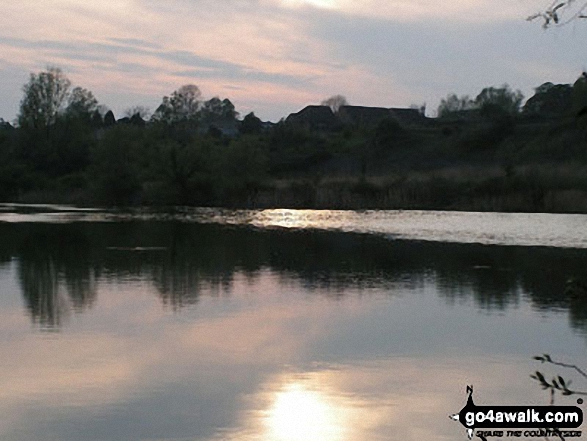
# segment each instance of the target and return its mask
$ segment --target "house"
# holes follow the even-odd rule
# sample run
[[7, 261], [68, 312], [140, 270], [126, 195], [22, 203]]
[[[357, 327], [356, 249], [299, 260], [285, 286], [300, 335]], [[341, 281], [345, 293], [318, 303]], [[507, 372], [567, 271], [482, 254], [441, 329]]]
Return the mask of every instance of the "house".
[[427, 121], [425, 114], [425, 106], [420, 109], [414, 108], [393, 108], [389, 109], [395, 119], [403, 125], [406, 126], [421, 125]]
[[0, 119], [0, 130], [3, 130], [10, 131], [14, 130], [14, 126], [12, 126], [9, 122], [5, 121], [1, 118]]
[[391, 108], [342, 105], [335, 115], [329, 106], [310, 105], [298, 112], [290, 114], [286, 120], [287, 123], [294, 124], [313, 130], [321, 130], [323, 131], [334, 130], [344, 125], [368, 127], [374, 127], [383, 120], [392, 118], [398, 121], [401, 125], [405, 126], [422, 125], [427, 119], [420, 109], [404, 108]]
[[338, 113], [339, 118], [345, 125], [366, 126], [376, 126], [379, 122], [392, 116], [390, 109], [378, 107], [352, 106], [341, 106]]
[[332, 130], [340, 126], [340, 121], [328, 106], [316, 105], [310, 105], [298, 112], [290, 114], [286, 119], [286, 123], [301, 126], [313, 130], [326, 130], [324, 131]]

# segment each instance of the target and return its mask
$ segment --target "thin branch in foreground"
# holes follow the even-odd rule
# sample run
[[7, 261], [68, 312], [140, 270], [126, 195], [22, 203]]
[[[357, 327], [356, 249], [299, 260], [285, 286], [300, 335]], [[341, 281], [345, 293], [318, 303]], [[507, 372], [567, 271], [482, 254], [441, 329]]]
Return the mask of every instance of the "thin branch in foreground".
[[[544, 390], [550, 389], [551, 397], [551, 404], [553, 404], [555, 391], [558, 390], [561, 394], [566, 396], [571, 395], [587, 395], [586, 391], [573, 390], [569, 388], [571, 381], [566, 381], [563, 377], [559, 375], [553, 378], [550, 382], [546, 380], [545, 376], [539, 371], [537, 371], [533, 374], [529, 376], [539, 382]], [[548, 354], [544, 354], [541, 356], [535, 356], [534, 359], [543, 363], [549, 363], [553, 365], [562, 367], [574, 370], [582, 376], [582, 377], [587, 379], [587, 373], [576, 365], [555, 361]]]

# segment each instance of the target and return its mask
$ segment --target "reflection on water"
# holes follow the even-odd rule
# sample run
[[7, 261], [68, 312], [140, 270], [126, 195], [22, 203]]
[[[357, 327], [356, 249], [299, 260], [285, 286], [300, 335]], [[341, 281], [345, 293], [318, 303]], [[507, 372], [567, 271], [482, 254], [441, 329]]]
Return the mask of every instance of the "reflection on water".
[[[342, 210], [303, 210], [281, 209], [253, 210], [232, 210], [212, 208], [198, 208], [178, 207], [169, 212], [163, 212], [141, 209], [130, 211], [109, 211], [89, 209], [68, 208], [63, 206], [16, 206], [12, 204], [0, 204], [0, 223], [22, 223], [26, 222], [45, 223], [159, 221], [225, 225], [244, 225], [262, 228], [313, 229], [381, 235], [396, 239], [462, 243], [474, 243], [519, 246], [541, 246], [575, 248], [587, 248], [587, 216], [578, 214], [505, 213], [383, 210], [350, 211]], [[2, 207], [8, 212], [3, 213]]]
[[32, 318], [45, 327], [59, 326], [61, 317], [70, 310], [82, 312], [95, 301], [97, 280], [122, 283], [147, 282], [155, 287], [162, 302], [176, 310], [196, 303], [202, 291], [210, 293], [230, 293], [234, 273], [243, 272], [254, 286], [261, 271], [269, 267], [288, 279], [298, 280], [310, 290], [319, 286], [324, 295], [334, 298], [346, 295], [350, 289], [391, 288], [397, 285], [417, 287], [427, 281], [433, 281], [439, 296], [451, 304], [472, 299], [482, 309], [500, 310], [517, 305], [526, 296], [536, 308], [553, 308], [569, 310], [573, 326], [581, 328], [587, 324], [587, 303], [580, 297], [572, 297], [565, 293], [565, 284], [570, 278], [583, 276], [587, 261], [587, 253], [580, 250], [551, 248], [504, 247], [382, 240], [376, 237], [350, 235], [315, 231], [285, 232], [278, 230], [263, 231], [224, 226], [155, 222], [136, 223], [28, 224], [0, 225], [0, 235], [6, 238], [3, 249], [4, 262], [16, 258], [23, 295]]
[[[0, 440], [272, 440], [383, 440], [460, 439], [463, 429], [446, 417], [463, 407], [464, 385], [474, 383], [481, 402], [501, 404], [545, 403], [549, 400], [527, 375], [535, 369], [530, 357], [543, 352], [586, 366], [587, 301], [564, 292], [568, 278], [583, 276], [587, 261], [586, 250], [391, 240], [378, 236], [312, 229], [252, 228], [239, 225], [128, 219], [124, 222], [24, 222], [0, 223], [0, 424]], [[285, 223], [300, 223], [287, 214]]]
[[326, 439], [337, 441], [345, 439], [345, 434], [348, 430], [347, 424], [349, 411], [344, 408], [343, 404], [325, 394], [323, 390], [311, 390], [301, 382], [291, 382], [276, 392], [272, 403], [266, 414], [265, 420], [266, 428], [266, 439], [285, 441], [299, 441], [313, 439]]
[[549, 246], [579, 248], [587, 248], [587, 216], [582, 215], [520, 213], [480, 213], [476, 212], [410, 211], [377, 210], [373, 211], [299, 210], [274, 209], [251, 212], [250, 224], [263, 227], [312, 228], [362, 233], [379, 234], [399, 239], [420, 240], [447, 242], [537, 246]]

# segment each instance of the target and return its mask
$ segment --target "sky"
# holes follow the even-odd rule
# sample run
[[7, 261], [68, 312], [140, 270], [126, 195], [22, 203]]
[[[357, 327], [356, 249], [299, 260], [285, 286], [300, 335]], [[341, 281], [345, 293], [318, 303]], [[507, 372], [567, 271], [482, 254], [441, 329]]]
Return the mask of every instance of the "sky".
[[576, 21], [562, 27], [544, 30], [538, 22], [525, 22], [526, 17], [549, 6], [550, 0], [103, 0], [94, 3], [86, 0], [3, 0], [0, 17], [0, 116], [10, 122], [17, 116], [23, 88], [31, 72], [39, 72], [50, 66], [60, 67], [75, 85], [90, 89], [99, 101], [121, 118], [128, 107], [145, 106], [154, 110], [164, 97], [185, 84], [197, 84], [206, 99], [216, 96], [230, 99], [242, 116], [252, 111], [264, 120], [276, 121], [310, 104], [317, 104], [330, 96], [341, 93], [353, 105], [404, 107], [427, 104], [427, 115], [434, 116], [440, 100], [450, 93], [475, 96], [485, 87], [506, 84], [530, 97], [534, 88], [547, 81], [571, 84], [587, 66], [587, 21]]

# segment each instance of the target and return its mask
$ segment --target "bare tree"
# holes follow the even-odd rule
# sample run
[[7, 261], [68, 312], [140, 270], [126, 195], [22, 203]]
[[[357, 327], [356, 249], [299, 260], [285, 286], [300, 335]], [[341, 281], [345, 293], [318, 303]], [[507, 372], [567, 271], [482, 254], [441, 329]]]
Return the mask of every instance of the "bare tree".
[[50, 67], [45, 71], [30, 75], [29, 82], [23, 86], [24, 96], [20, 104], [20, 111], [18, 117], [18, 122], [20, 126], [27, 126], [37, 128], [44, 128], [55, 123], [59, 114], [63, 112], [68, 103], [70, 92], [71, 82], [59, 68], [54, 67]]
[[543, 11], [540, 11], [526, 18], [529, 21], [542, 20], [543, 24], [542, 26], [546, 29], [553, 26], [559, 26], [567, 24], [576, 19], [587, 18], [587, 14], [585, 12], [587, 9], [587, 1], [567, 0], [554, 0], [548, 8]]
[[330, 107], [335, 114], [339, 111], [340, 107], [344, 106], [349, 105], [348, 101], [347, 101], [346, 97], [345, 97], [341, 95], [335, 95], [321, 102], [321, 105]]

